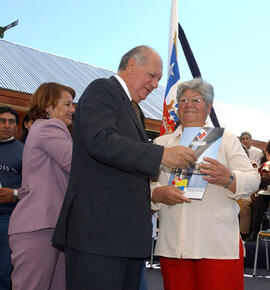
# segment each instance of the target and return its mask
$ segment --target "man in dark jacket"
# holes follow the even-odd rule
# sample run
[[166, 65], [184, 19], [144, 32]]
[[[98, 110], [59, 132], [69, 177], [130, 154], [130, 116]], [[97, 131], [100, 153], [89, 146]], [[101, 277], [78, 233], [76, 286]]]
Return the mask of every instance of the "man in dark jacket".
[[[117, 75], [107, 79], [97, 79], [89, 85], [80, 99], [76, 108], [73, 135], [74, 144], [69, 184], [54, 236], [54, 242], [65, 246], [68, 289], [102, 289], [106, 290], [133, 289], [138, 289], [143, 259], [150, 255], [152, 230], [151, 220], [149, 179], [157, 176], [161, 163], [170, 167], [186, 168], [189, 163], [194, 164], [196, 157], [193, 150], [180, 146], [167, 148], [149, 143], [139, 117], [140, 113], [137, 104], [156, 88], [162, 75], [162, 62], [160, 57], [152, 48], [145, 46], [140, 46], [131, 50], [124, 55], [120, 63]], [[185, 197], [176, 187], [168, 188], [176, 200], [181, 203]]]

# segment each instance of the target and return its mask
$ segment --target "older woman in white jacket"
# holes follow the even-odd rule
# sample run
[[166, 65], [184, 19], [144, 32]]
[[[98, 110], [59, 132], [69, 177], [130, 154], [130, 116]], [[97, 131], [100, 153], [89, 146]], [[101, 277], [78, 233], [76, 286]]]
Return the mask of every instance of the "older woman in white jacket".
[[[241, 197], [250, 195], [257, 190], [260, 180], [255, 170], [252, 166], [237, 137], [225, 129], [216, 161], [211, 158], [204, 158], [204, 162], [200, 164], [200, 170], [208, 184], [202, 200], [189, 200], [180, 189], [168, 184], [172, 170], [161, 165], [158, 181], [152, 182], [152, 208], [159, 211], [159, 233], [155, 251], [155, 254], [160, 256], [161, 266], [165, 290], [185, 290], [189, 289], [204, 290], [239, 290], [244, 289], [243, 276], [243, 249], [240, 237], [238, 217], [239, 209], [236, 200]], [[185, 127], [208, 127], [206, 120], [211, 111], [214, 95], [212, 86], [198, 78], [180, 84], [177, 93], [177, 99], [179, 106], [179, 117], [182, 124], [171, 134], [165, 135], [157, 138], [154, 143], [169, 147], [178, 145], [181, 138], [182, 132]]]

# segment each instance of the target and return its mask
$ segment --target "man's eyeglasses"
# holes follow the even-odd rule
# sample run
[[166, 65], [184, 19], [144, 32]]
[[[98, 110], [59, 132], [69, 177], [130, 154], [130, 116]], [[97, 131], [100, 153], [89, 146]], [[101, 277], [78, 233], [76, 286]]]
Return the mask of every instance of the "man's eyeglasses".
[[199, 104], [203, 102], [204, 100], [204, 98], [200, 95], [196, 96], [193, 96], [189, 98], [184, 96], [181, 97], [179, 101], [181, 103], [188, 103], [189, 101], [189, 100], [194, 104]]

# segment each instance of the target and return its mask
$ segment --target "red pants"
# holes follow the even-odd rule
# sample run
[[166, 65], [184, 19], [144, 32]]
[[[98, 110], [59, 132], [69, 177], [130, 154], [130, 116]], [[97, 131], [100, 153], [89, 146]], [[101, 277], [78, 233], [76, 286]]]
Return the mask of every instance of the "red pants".
[[244, 276], [243, 253], [243, 248], [241, 240], [240, 242], [240, 258], [238, 259], [223, 260], [219, 259], [180, 259], [160, 257], [161, 267], [164, 285], [164, 290], [244, 290]]

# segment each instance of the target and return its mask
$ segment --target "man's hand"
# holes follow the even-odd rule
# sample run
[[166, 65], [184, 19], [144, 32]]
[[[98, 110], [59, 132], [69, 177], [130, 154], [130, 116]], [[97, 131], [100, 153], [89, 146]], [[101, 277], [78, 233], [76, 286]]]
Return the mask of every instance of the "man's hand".
[[15, 198], [13, 189], [9, 188], [0, 188], [0, 203], [7, 203], [14, 202]]
[[190, 203], [190, 200], [185, 196], [184, 195], [184, 191], [182, 191], [176, 187], [167, 185], [168, 186], [162, 186], [155, 188], [152, 194], [152, 199], [153, 203], [163, 203], [171, 206], [176, 204], [180, 204], [184, 202]]
[[174, 146], [169, 148], [165, 148], [163, 154], [161, 163], [166, 166], [173, 168], [187, 168], [191, 166], [189, 165], [194, 165], [196, 160], [197, 160], [197, 157], [195, 153], [191, 148], [187, 148], [183, 146]]

